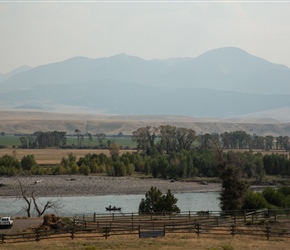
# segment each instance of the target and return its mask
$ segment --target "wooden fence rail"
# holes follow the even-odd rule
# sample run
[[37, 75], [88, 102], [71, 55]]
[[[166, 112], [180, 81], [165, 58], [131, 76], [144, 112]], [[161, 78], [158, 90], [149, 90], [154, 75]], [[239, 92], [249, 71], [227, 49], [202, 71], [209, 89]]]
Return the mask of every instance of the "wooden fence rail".
[[219, 226], [196, 224], [186, 224], [178, 223], [180, 224], [169, 225], [165, 225], [153, 228], [149, 227], [140, 226], [132, 228], [124, 227], [105, 227], [101, 229], [92, 228], [82, 229], [72, 228], [64, 230], [42, 231], [37, 231], [29, 233], [13, 234], [0, 234], [0, 240], [2, 244], [7, 243], [15, 243], [36, 241], [58, 239], [92, 238], [103, 237], [107, 238], [111, 236], [126, 235], [133, 234], [141, 236], [143, 232], [163, 232], [164, 234], [173, 233], [192, 233], [197, 236], [204, 235], [229, 235], [234, 236], [238, 235], [257, 236], [265, 237], [267, 239], [279, 237], [285, 239], [290, 237], [290, 229], [286, 228], [273, 228], [269, 226], [257, 227], [240, 225], [242, 226], [232, 225], [219, 225]]
[[125, 215], [107, 215], [103, 217], [96, 214], [92, 216], [85, 215], [81, 216], [74, 216], [74, 220], [72, 226], [59, 230], [36, 230], [33, 232], [26, 232], [15, 234], [0, 234], [0, 243], [11, 243], [35, 241], [40, 241], [46, 239], [59, 239], [90, 238], [103, 237], [107, 238], [111, 236], [134, 234], [145, 237], [157, 235], [164, 235], [168, 233], [191, 233], [194, 235], [230, 235], [234, 236], [239, 235], [260, 236], [268, 239], [278, 237], [287, 239], [290, 238], [290, 229], [285, 227], [269, 226], [278, 221], [281, 222], [287, 222], [290, 220], [288, 211], [278, 211], [260, 210], [258, 211], [243, 211], [219, 214], [208, 212], [203, 214], [191, 213], [176, 215], [138, 215], [133, 214]]

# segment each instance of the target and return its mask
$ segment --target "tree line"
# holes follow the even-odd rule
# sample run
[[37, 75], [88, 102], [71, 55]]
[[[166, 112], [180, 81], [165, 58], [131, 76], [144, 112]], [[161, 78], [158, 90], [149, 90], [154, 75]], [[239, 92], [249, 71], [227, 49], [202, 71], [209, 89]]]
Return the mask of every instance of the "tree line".
[[[201, 148], [209, 148], [212, 140], [217, 140], [222, 143], [224, 149], [236, 149], [259, 150], [282, 150], [289, 151], [290, 147], [290, 138], [287, 136], [279, 136], [275, 137], [271, 135], [261, 136], [255, 134], [251, 135], [243, 131], [224, 132], [220, 134], [216, 133], [207, 133], [197, 135], [195, 131], [191, 129], [167, 125], [163, 125], [159, 127], [154, 127], [148, 126], [139, 128], [133, 132], [131, 137], [132, 141], [136, 143], [136, 150], [151, 154], [157, 151], [163, 151], [168, 154], [174, 152], [179, 152], [183, 150], [190, 150], [198, 145]], [[41, 131], [37, 131], [30, 135], [22, 135], [20, 138], [21, 147], [26, 148], [68, 147], [72, 147], [67, 144], [67, 132], [53, 131], [45, 132]], [[106, 149], [115, 141], [107, 140], [105, 133], [98, 133], [94, 135], [88, 132], [84, 134], [77, 128], [74, 135], [77, 137], [77, 144], [72, 146], [79, 148], [93, 148], [92, 143], [94, 136], [98, 143], [97, 149], [98, 148]], [[124, 137], [123, 133], [121, 132], [114, 137]]]

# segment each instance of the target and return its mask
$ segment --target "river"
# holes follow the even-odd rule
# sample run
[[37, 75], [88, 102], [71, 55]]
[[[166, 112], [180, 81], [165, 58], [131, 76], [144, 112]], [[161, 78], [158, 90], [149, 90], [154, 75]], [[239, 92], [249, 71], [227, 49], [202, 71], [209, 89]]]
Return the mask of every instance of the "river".
[[[92, 213], [109, 213], [105, 211], [105, 207], [110, 205], [120, 207], [122, 207], [122, 213], [137, 213], [141, 199], [146, 197], [143, 195], [108, 195], [104, 196], [91, 196], [69, 197], [61, 197], [57, 198], [53, 197], [40, 197], [38, 201], [43, 204], [50, 200], [54, 201], [58, 200], [62, 207], [58, 212], [52, 211], [46, 211], [50, 213], [56, 213], [60, 216], [71, 216], [75, 214]], [[178, 200], [177, 205], [181, 211], [198, 211], [203, 210], [220, 211], [219, 202], [219, 192], [204, 192], [202, 193], [185, 193], [173, 194]], [[21, 208], [25, 206], [24, 200], [19, 198], [0, 198], [0, 216], [26, 216], [25, 212], [20, 212]], [[37, 214], [32, 213], [34, 217]]]

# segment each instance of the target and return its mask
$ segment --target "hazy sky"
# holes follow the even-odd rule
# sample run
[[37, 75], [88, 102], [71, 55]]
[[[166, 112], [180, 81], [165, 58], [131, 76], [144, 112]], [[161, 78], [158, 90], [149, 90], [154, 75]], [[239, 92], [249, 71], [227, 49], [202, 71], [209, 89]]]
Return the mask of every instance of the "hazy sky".
[[290, 1], [246, 1], [172, 1], [168, 2], [156, 1], [79, 1], [15, 1], [11, 0], [7, 1], [0, 0], [0, 73], [6, 73], [22, 65], [36, 66], [53, 62], [62, 61], [75, 56], [85, 56], [91, 58], [105, 57], [123, 53], [147, 59], [157, 58], [162, 59], [174, 57], [195, 57], [211, 49], [229, 46], [239, 47], [254, 55], [261, 57], [271, 62], [290, 66]]

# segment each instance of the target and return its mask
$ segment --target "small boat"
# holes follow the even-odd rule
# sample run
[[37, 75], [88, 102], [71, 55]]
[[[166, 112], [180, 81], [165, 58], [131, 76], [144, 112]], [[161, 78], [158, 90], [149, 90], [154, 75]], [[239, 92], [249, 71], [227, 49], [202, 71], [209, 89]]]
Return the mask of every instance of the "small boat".
[[121, 207], [117, 207], [113, 206], [112, 208], [111, 204], [109, 207], [105, 207], [107, 211], [121, 211], [122, 208]]

